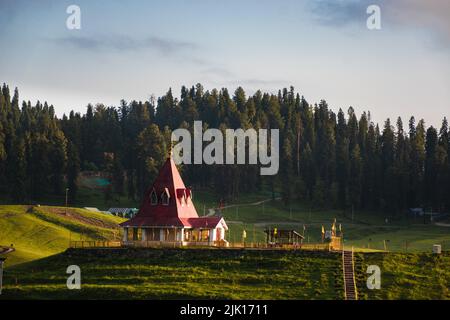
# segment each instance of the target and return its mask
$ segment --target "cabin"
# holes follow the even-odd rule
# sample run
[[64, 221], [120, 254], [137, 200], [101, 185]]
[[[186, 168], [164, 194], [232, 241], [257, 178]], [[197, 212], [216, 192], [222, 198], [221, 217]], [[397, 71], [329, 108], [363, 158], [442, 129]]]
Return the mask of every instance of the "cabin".
[[174, 246], [228, 246], [225, 236], [228, 226], [222, 216], [199, 217], [193, 202], [193, 193], [191, 188], [186, 188], [177, 168], [171, 156], [169, 156], [160, 171], [155, 181], [146, 191], [141, 205], [136, 215], [120, 225], [123, 229], [123, 244], [137, 246], [165, 245]]
[[110, 208], [106, 211], [108, 212], [115, 216], [117, 216], [127, 218], [131, 218], [137, 214], [138, 210], [137, 208]]
[[298, 233], [297, 231], [293, 230], [273, 228], [272, 229], [268, 229], [264, 231], [266, 235], [266, 242], [268, 246], [278, 247], [289, 246], [299, 246], [303, 243], [304, 236]]

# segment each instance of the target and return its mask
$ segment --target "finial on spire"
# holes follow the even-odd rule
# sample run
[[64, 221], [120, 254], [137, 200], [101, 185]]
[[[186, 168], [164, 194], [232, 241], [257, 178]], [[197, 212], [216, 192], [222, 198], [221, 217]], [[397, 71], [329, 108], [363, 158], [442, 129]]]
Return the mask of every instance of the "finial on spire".
[[169, 158], [172, 158], [173, 156], [173, 151], [174, 141], [171, 141], [169, 145]]

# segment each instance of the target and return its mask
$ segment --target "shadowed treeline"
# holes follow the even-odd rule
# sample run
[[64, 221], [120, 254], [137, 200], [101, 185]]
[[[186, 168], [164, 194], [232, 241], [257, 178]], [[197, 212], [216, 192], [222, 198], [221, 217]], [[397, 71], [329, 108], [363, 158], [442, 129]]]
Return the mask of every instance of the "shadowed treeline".
[[17, 88], [11, 98], [9, 87], [3, 84], [0, 97], [0, 190], [14, 201], [37, 200], [49, 194], [63, 194], [65, 187], [69, 186], [69, 202], [76, 203], [77, 186], [76, 181], [80, 170], [94, 171], [101, 170], [111, 178], [113, 184], [105, 190], [105, 200], [125, 193], [132, 199], [139, 199], [158, 171], [167, 154], [171, 130], [182, 127], [192, 130], [194, 120], [202, 120], [205, 128], [280, 129], [280, 172], [274, 176], [261, 176], [258, 165], [186, 165], [181, 168], [184, 180], [198, 188], [214, 189], [221, 198], [232, 199], [243, 193], [262, 190], [281, 191], [284, 202], [301, 201], [317, 208], [370, 209], [399, 214], [409, 207], [424, 207], [439, 211], [448, 210], [450, 203], [450, 175], [448, 123], [445, 117], [440, 130], [426, 126], [424, 120], [416, 121], [412, 116], [406, 126], [399, 117], [393, 124], [389, 118], [381, 127], [371, 121], [370, 113], [364, 111], [359, 118], [353, 109], [332, 111], [325, 101], [312, 105], [293, 88], [280, 90], [277, 94], [258, 92], [249, 97], [240, 86], [232, 95], [227, 89], [207, 91], [199, 84], [190, 88], [182, 87], [180, 99], [175, 98], [170, 89], [164, 96], [144, 102], [132, 101], [128, 103], [123, 100], [118, 107], [95, 106], [89, 105], [85, 114], [73, 112], [59, 120], [55, 115], [53, 107], [46, 104], [25, 102], [20, 106]]

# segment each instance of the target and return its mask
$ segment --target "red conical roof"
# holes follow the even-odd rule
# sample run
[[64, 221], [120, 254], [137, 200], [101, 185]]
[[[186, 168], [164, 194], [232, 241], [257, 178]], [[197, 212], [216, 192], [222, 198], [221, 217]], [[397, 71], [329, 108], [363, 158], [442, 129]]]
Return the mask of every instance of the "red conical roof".
[[[164, 164], [152, 186], [145, 192], [142, 204], [138, 213], [135, 217], [120, 225], [125, 226], [185, 226], [189, 218], [199, 218], [192, 200], [192, 191], [186, 188], [175, 164], [170, 156]], [[158, 199], [158, 204], [152, 204], [151, 200], [151, 196], [154, 191]], [[164, 194], [169, 194], [169, 203], [164, 205], [162, 200]]]

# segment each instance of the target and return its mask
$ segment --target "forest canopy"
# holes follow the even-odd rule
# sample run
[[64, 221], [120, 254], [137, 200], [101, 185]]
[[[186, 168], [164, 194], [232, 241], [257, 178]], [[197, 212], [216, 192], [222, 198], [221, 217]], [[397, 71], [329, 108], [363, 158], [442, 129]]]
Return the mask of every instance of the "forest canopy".
[[365, 209], [400, 214], [410, 207], [423, 207], [437, 211], [450, 210], [450, 144], [447, 119], [443, 119], [441, 128], [426, 127], [425, 122], [411, 117], [405, 125], [400, 117], [392, 122], [389, 118], [380, 126], [371, 120], [370, 112], [364, 112], [358, 117], [354, 109], [332, 111], [324, 100], [312, 105], [292, 87], [282, 89], [276, 95], [260, 91], [248, 96], [240, 86], [231, 95], [227, 89], [206, 90], [199, 84], [190, 88], [182, 87], [180, 98], [174, 98], [171, 88], [164, 96], [146, 101], [121, 101], [119, 106], [88, 105], [84, 114], [72, 111], [61, 118], [56, 117], [53, 106], [43, 103], [19, 102], [19, 92], [17, 87], [11, 95], [8, 85], [3, 84], [0, 95], [0, 197], [17, 203], [38, 201], [49, 195], [60, 195], [69, 187], [69, 203], [77, 204], [77, 180], [81, 171], [102, 171], [111, 178], [113, 194], [127, 194], [130, 199], [138, 200], [154, 178], [167, 156], [172, 130], [180, 128], [192, 129], [194, 120], [202, 120], [204, 128], [233, 129], [263, 128], [280, 130], [280, 170], [276, 176], [260, 176], [258, 165], [185, 165], [181, 168], [185, 181], [194, 186], [213, 190], [222, 197], [232, 199], [243, 193], [261, 190], [280, 191], [286, 205], [294, 201], [302, 201], [316, 208]]

